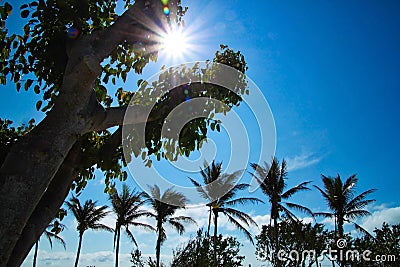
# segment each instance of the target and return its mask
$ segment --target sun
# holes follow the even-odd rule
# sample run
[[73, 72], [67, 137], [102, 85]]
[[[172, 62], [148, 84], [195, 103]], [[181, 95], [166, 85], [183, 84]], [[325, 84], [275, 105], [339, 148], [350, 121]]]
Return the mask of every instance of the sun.
[[187, 52], [188, 54], [189, 46], [188, 39], [186, 35], [182, 30], [178, 29], [174, 29], [167, 32], [167, 33], [162, 36], [162, 48], [170, 58], [182, 58]]

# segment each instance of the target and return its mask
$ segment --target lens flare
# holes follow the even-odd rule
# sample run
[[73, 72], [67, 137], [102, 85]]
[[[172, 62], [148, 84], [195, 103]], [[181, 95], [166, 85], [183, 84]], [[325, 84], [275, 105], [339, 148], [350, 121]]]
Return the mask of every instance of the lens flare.
[[170, 14], [170, 10], [166, 5], [163, 9], [163, 11], [165, 15], [169, 15]]
[[79, 35], [79, 30], [73, 27], [71, 27], [67, 29], [67, 37], [70, 39], [76, 39]]
[[180, 30], [171, 30], [171, 31], [164, 35], [163, 38], [163, 48], [167, 53], [173, 57], [180, 57], [185, 53], [188, 48], [187, 38], [184, 33]]

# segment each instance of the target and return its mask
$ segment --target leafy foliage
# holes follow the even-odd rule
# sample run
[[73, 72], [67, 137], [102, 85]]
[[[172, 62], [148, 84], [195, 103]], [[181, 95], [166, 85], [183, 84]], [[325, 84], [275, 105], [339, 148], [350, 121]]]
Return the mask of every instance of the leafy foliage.
[[307, 250], [315, 250], [316, 254], [315, 256], [319, 256], [323, 250], [327, 248], [330, 240], [329, 237], [329, 232], [325, 230], [322, 224], [317, 224], [313, 225], [310, 223], [305, 224], [291, 220], [284, 220], [278, 223], [280, 231], [279, 238], [278, 247], [276, 246], [275, 237], [275, 231], [274, 226], [268, 225], [263, 225], [261, 233], [256, 236], [257, 243], [256, 246], [256, 257], [262, 261], [267, 261], [276, 266], [275, 259], [276, 255], [280, 250], [286, 253], [290, 253], [292, 251], [300, 252], [299, 259], [286, 257], [282, 253], [282, 257], [287, 259], [284, 261], [280, 261], [281, 266], [302, 266], [302, 262], [307, 260], [310, 264], [314, 263], [316, 259], [313, 259], [313, 256], [304, 254], [309, 258], [300, 258], [303, 256], [301, 252]]
[[4, 160], [12, 145], [29, 132], [31, 131], [34, 126], [35, 121], [33, 119], [28, 122], [28, 125], [23, 125], [16, 128], [12, 126], [12, 121], [11, 121], [7, 119], [0, 119], [0, 166], [1, 166]]
[[[89, 35], [96, 31], [110, 27], [118, 18], [117, 9], [117, 1], [111, 0], [104, 1], [92, 0], [40, 0], [20, 5], [21, 17], [26, 21], [22, 35], [14, 34], [7, 36], [7, 32], [2, 33], [7, 53], [1, 55], [9, 55], [8, 64], [4, 66], [2, 74], [5, 76], [10, 75], [11, 80], [16, 84], [18, 91], [23, 83], [26, 91], [35, 83], [34, 93], [44, 92], [44, 99], [49, 103], [41, 110], [46, 111], [51, 108], [59, 92], [68, 59], [68, 51], [71, 47], [75, 39], [82, 35]], [[140, 48], [135, 44], [125, 42], [117, 47], [107, 60], [108, 64], [103, 65], [103, 79], [98, 79], [94, 88], [98, 96], [102, 95], [105, 89], [103, 82], [107, 83], [110, 77], [115, 84], [115, 77], [121, 77], [125, 81], [128, 72], [132, 70], [140, 74], [145, 65], [151, 60], [156, 60], [158, 53], [147, 53], [144, 49], [144, 43]], [[11, 6], [8, 2], [2, 8], [2, 25], [10, 12]], [[100, 100], [107, 105], [111, 104], [111, 97], [104, 95]], [[130, 0], [124, 0], [126, 10], [133, 4]], [[35, 79], [24, 79], [29, 73], [34, 75]], [[183, 8], [178, 4], [179, 10]], [[5, 84], [5, 78], [2, 83]], [[182, 11], [179, 15], [183, 15]]]
[[[29, 90], [33, 88], [34, 92], [43, 95], [43, 99], [37, 102], [36, 108], [45, 112], [51, 110], [60, 92], [67, 64], [71, 59], [69, 53], [76, 42], [85, 36], [107, 29], [121, 17], [117, 10], [123, 12], [131, 8], [134, 2], [130, 0], [123, 0], [123, 7], [117, 7], [117, 1], [77, 0], [40, 0], [22, 4], [19, 8], [21, 18], [25, 23], [22, 33], [9, 33], [6, 25], [8, 16], [18, 8], [6, 2], [0, 6], [2, 47], [0, 66], [0, 83], [6, 84], [8, 78], [15, 85], [18, 91], [22, 88]], [[169, 112], [186, 99], [177, 98], [177, 94], [190, 87], [190, 98], [202, 96], [218, 99], [232, 107], [238, 105], [241, 100], [240, 96], [226, 89], [204, 84], [183, 85], [161, 98], [151, 114], [159, 114], [159, 119], [148, 123], [146, 127], [146, 144], [135, 152], [135, 156], [145, 153], [145, 164], [151, 165], [150, 155], [154, 155], [156, 159], [176, 160], [178, 155], [188, 155], [193, 151], [201, 147], [201, 142], [206, 136], [209, 128], [220, 131], [220, 123], [212, 118], [215, 113], [228, 111], [211, 104], [205, 118], [190, 121], [184, 128], [178, 140], [170, 140], [164, 143], [160, 138], [161, 128]], [[108, 107], [112, 105], [127, 105], [134, 96], [138, 99], [142, 96], [151, 97], [150, 92], [164, 84], [160, 76], [160, 83], [146, 87], [142, 79], [138, 83], [139, 90], [118, 88], [114, 99], [109, 88], [115, 86], [118, 81], [126, 82], [128, 73], [133, 71], [140, 74], [148, 62], [157, 60], [157, 49], [150, 49], [154, 40], [142, 41], [147, 36], [137, 36], [136, 40], [130, 40], [127, 32], [127, 39], [117, 47], [111, 53], [102, 63], [102, 71], [93, 87], [97, 101]], [[121, 146], [115, 145], [117, 139], [112, 131], [105, 130], [86, 134], [80, 137], [82, 158], [76, 169], [78, 174], [71, 188], [78, 194], [94, 176], [95, 166], [104, 172], [105, 178], [105, 192], [113, 193], [114, 179], [126, 180], [128, 174], [122, 169], [126, 165]], [[244, 74], [247, 69], [247, 65], [241, 51], [236, 52], [221, 44], [220, 51], [215, 52], [215, 58], [211, 61], [229, 65]], [[180, 1], [174, 1], [173, 12], [169, 17], [171, 23], [183, 24], [183, 17], [188, 8], [183, 8]], [[196, 66], [189, 70], [182, 70], [187, 73], [195, 72], [205, 80], [207, 76], [215, 75], [216, 69], [204, 75]], [[150, 8], [146, 3], [151, 1], [135, 1], [143, 4], [143, 11], [146, 15]], [[239, 94], [245, 93], [245, 84], [240, 84]], [[181, 75], [177, 69], [175, 75]], [[1, 156], [6, 155], [7, 149]], [[245, 76], [237, 78], [243, 80]], [[110, 140], [114, 145], [110, 147]]]
[[[368, 250], [372, 252], [368, 257], [371, 259], [376, 259], [383, 256], [385, 258], [380, 258], [386, 261], [382, 261], [368, 262], [369, 266], [382, 266], [383, 263], [384, 266], [393, 267], [398, 266], [400, 262], [399, 256], [400, 254], [400, 224], [394, 225], [388, 225], [387, 223], [383, 223], [381, 228], [375, 228], [374, 232], [375, 236], [367, 235], [363, 235], [362, 237], [358, 237], [352, 240], [352, 246], [359, 251], [364, 251]], [[356, 267], [360, 266], [364, 266], [365, 261], [360, 260], [352, 264]]]
[[[174, 252], [174, 256], [170, 267], [184, 267], [207, 266], [213, 266], [213, 257], [210, 249], [214, 250], [213, 243], [210, 237], [200, 229], [197, 233], [196, 237], [192, 238], [184, 245], [178, 248]], [[216, 242], [217, 248], [217, 266], [230, 267], [236, 267], [243, 266], [242, 264], [245, 258], [244, 256], [239, 255], [241, 245], [235, 237], [229, 237], [223, 238], [222, 235], [219, 235]]]

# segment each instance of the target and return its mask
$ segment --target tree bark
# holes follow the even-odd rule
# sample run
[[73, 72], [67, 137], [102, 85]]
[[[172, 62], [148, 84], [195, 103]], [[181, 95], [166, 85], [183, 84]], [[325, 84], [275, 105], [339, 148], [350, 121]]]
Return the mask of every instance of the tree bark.
[[[32, 213], [79, 135], [92, 125], [91, 117], [95, 107], [90, 107], [93, 83], [101, 71], [100, 65], [94, 57], [84, 54], [89, 48], [87, 43], [83, 42], [76, 45], [71, 54], [75, 58], [67, 66], [61, 90], [71, 93], [67, 95], [61, 91], [52, 110], [48, 114], [42, 122], [12, 147], [5, 160], [0, 170], [0, 209], [2, 213], [0, 220], [1, 227], [0, 232], [0, 266], [6, 266], [15, 245]], [[76, 57], [83, 58], [78, 62]], [[24, 164], [22, 169], [20, 162]]]
[[120, 234], [120, 227], [117, 231], [116, 242], [116, 252], [115, 263], [115, 267], [118, 267], [118, 262], [119, 250]]
[[273, 218], [274, 224], [274, 240], [276, 252], [275, 250], [275, 266], [279, 267], [281, 266], [280, 261], [278, 257], [279, 247], [279, 230], [277, 220], [277, 219], [274, 215], [274, 220]]
[[30, 217], [17, 243], [14, 248], [7, 266], [20, 266], [37, 240], [38, 240], [59, 209], [62, 205], [69, 192], [70, 185], [76, 176], [75, 168], [80, 159], [80, 142], [76, 142], [63, 163], [44, 194], [39, 203]]
[[218, 212], [216, 211], [214, 211], [214, 229], [213, 246], [213, 255], [214, 267], [218, 267], [217, 258], [217, 238], [218, 220]]
[[209, 212], [208, 225], [207, 234], [208, 238], [210, 235], [211, 220], [212, 214], [212, 209], [210, 205]]
[[79, 258], [81, 249], [82, 241], [83, 237], [83, 233], [80, 233], [79, 236], [79, 242], [77, 252], [76, 258], [74, 266], [77, 267], [78, 267]]
[[162, 232], [162, 223], [158, 223], [157, 228], [158, 232], [158, 236], [156, 246], [156, 266], [159, 267], [160, 265], [160, 252], [161, 248]]

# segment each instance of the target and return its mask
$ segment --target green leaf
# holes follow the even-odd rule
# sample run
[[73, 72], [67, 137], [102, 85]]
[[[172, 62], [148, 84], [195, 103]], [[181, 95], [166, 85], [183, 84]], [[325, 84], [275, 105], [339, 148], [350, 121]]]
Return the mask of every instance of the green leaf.
[[12, 9], [12, 7], [7, 1], [4, 6], [5, 12], [9, 15], [11, 15]]
[[34, 7], [38, 6], [38, 2], [34, 1], [34, 2], [29, 3], [29, 7]]
[[30, 12], [28, 11], [30, 10], [24, 10], [22, 11], [21, 12], [21, 17], [23, 18], [27, 18], [28, 17]]
[[28, 79], [24, 85], [25, 92], [26, 91], [29, 89], [33, 82], [33, 80], [29, 79]]
[[34, 92], [37, 94], [41, 93], [40, 92], [40, 86], [39, 85], [35, 85], [34, 88]]
[[42, 105], [42, 101], [40, 99], [36, 104], [36, 109], [39, 111]]
[[28, 4], [22, 4], [20, 7], [21, 10], [28, 8]]

